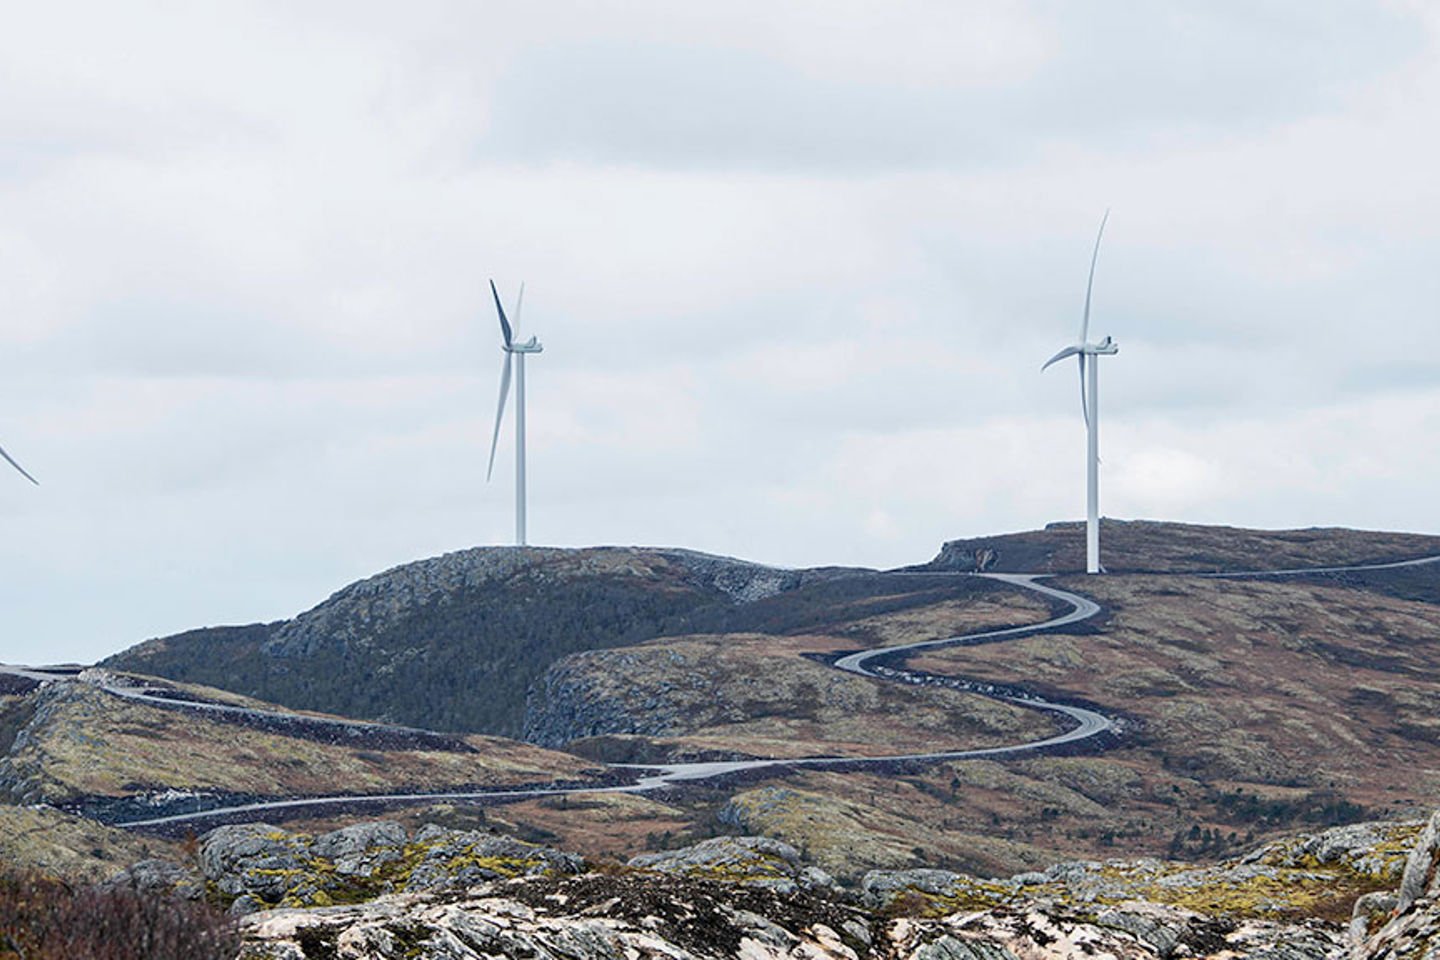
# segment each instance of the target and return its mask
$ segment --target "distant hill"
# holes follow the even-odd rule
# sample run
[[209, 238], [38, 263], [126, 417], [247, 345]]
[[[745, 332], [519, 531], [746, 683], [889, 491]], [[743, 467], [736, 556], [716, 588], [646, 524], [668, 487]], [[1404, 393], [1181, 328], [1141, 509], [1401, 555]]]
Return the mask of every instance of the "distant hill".
[[286, 622], [202, 629], [147, 641], [104, 661], [106, 667], [214, 686], [289, 706], [444, 730], [520, 735], [527, 688], [556, 660], [571, 653], [633, 644], [661, 635], [724, 627], [733, 611], [761, 599], [862, 573], [837, 569], [783, 570], [684, 550], [604, 547], [575, 550], [548, 548], [477, 548], [404, 565], [346, 587], [318, 606]]
[[[1110, 573], [1209, 573], [1315, 567], [1396, 561], [1440, 554], [1440, 537], [1415, 534], [1363, 531], [1338, 528], [1262, 530], [1141, 520], [1125, 521], [1106, 518], [1101, 520], [1102, 560]], [[1084, 523], [1057, 521], [1040, 530], [948, 541], [934, 560], [917, 569], [1042, 573], [1084, 572], [1085, 566]]]

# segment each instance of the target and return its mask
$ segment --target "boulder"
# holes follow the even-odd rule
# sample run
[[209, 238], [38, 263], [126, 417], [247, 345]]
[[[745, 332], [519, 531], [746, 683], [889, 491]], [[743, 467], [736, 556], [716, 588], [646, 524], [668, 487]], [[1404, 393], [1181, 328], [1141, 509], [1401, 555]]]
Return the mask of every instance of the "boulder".
[[408, 833], [402, 824], [392, 821], [375, 821], [351, 825], [315, 838], [310, 850], [311, 856], [333, 862], [336, 873], [346, 876], [370, 877], [382, 866], [403, 859]]
[[109, 878], [105, 885], [109, 887], [122, 887], [146, 893], [168, 894], [189, 900], [198, 900], [204, 892], [203, 882], [193, 869], [188, 869], [168, 861], [157, 859], [146, 859], [138, 862]]
[[454, 831], [428, 824], [415, 835], [413, 845], [421, 857], [410, 873], [405, 889], [410, 892], [468, 887], [493, 880], [524, 876], [578, 874], [583, 868], [582, 857], [505, 836], [479, 832]]
[[952, 896], [971, 879], [964, 875], [945, 870], [920, 868], [904, 870], [876, 870], [867, 872], [862, 878], [860, 887], [862, 902], [871, 909], [887, 909], [904, 895], [915, 892], [932, 896], [943, 897]]
[[639, 855], [631, 859], [628, 865], [633, 868], [675, 875], [735, 882], [790, 892], [800, 889], [832, 889], [835, 883], [825, 871], [802, 865], [800, 852], [790, 845], [772, 838], [749, 836], [735, 837], [723, 836], [705, 840], [695, 845], [671, 851]]

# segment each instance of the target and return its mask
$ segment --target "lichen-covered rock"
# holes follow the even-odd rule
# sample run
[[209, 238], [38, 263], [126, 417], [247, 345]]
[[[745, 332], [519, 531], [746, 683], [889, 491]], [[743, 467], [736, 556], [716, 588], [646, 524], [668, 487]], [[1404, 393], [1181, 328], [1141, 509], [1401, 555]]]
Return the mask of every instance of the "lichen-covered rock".
[[309, 861], [307, 839], [267, 824], [225, 825], [208, 833], [203, 839], [199, 855], [201, 873], [221, 894], [236, 897], [247, 894], [264, 903], [278, 903], [287, 896], [303, 897], [314, 885], [306, 875]]
[[632, 868], [684, 876], [735, 882], [789, 892], [799, 889], [832, 888], [834, 882], [824, 871], [803, 866], [799, 851], [784, 842], [764, 837], [737, 837], [723, 836], [705, 840], [695, 845], [675, 850], [636, 856], [627, 864]]
[[1340, 866], [1351, 872], [1380, 881], [1400, 880], [1409, 852], [1422, 826], [1419, 822], [1372, 822], [1339, 826], [1314, 834], [1281, 840], [1264, 845], [1243, 858], [1242, 862], [1294, 868], [1325, 866]]
[[529, 875], [572, 874], [582, 869], [582, 858], [504, 836], [451, 830], [432, 825], [424, 827], [411, 838], [401, 824], [388, 821], [359, 823], [316, 837], [261, 824], [224, 826], [204, 836], [199, 859], [201, 871], [214, 899], [230, 903], [232, 912], [242, 913], [275, 906], [314, 907], [364, 901], [399, 890], [416, 891], [464, 888], [495, 879]]
[[510, 837], [478, 832], [461, 832], [430, 825], [417, 832], [413, 846], [421, 854], [404, 888], [411, 892], [473, 886], [491, 880], [522, 876], [579, 873], [584, 862], [579, 856], [524, 842]]
[[937, 869], [912, 869], [908, 870], [882, 870], [870, 871], [863, 876], [860, 887], [863, 902], [872, 909], [886, 909], [903, 895], [916, 893], [939, 897], [950, 897], [970, 879], [961, 874]]
[[371, 877], [379, 868], [403, 858], [403, 849], [409, 837], [403, 824], [391, 821], [376, 821], [351, 825], [315, 838], [310, 850], [312, 856], [334, 862], [336, 873], [347, 876]]

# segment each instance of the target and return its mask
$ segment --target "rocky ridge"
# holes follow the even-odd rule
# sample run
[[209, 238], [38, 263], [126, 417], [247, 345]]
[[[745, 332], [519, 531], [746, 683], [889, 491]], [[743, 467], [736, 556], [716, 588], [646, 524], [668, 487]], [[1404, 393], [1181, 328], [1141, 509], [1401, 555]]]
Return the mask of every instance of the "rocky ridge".
[[310, 908], [369, 901], [388, 893], [467, 889], [493, 880], [523, 876], [569, 875], [580, 872], [583, 861], [578, 856], [494, 833], [448, 829], [431, 823], [412, 833], [395, 821], [365, 821], [319, 835], [292, 832], [263, 823], [222, 826], [207, 833], [199, 846], [193, 870], [162, 861], [148, 860], [134, 865], [111, 880], [144, 889], [163, 889], [206, 898], [238, 915], [275, 907]]
[[[940, 960], [1056, 960], [1084, 956], [1131, 960], [1173, 960], [1204, 957], [1267, 960], [1381, 960], [1440, 956], [1440, 818], [1439, 812], [1427, 823], [1372, 823], [1342, 827], [1265, 845], [1242, 858], [1209, 867], [1154, 861], [1074, 862], [1004, 879], [987, 880], [941, 871], [874, 871], [854, 890], [840, 888], [818, 871], [808, 870], [796, 849], [764, 838], [723, 837], [581, 873], [548, 867], [425, 892], [396, 892], [366, 903], [260, 912], [244, 919], [245, 960], [301, 960], [308, 957], [366, 958], [441, 957], [451, 960], [508, 957], [566, 957], [575, 960], [761, 958]], [[310, 848], [340, 853], [333, 863], [352, 873], [382, 870], [400, 837], [394, 825], [377, 824], [310, 841]], [[223, 848], [261, 834], [227, 828]]]

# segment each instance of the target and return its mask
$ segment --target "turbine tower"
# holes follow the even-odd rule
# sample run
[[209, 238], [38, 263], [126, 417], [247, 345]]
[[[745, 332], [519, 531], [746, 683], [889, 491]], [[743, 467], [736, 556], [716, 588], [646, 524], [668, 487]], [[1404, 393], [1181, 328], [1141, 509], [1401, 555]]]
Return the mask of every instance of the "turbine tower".
[[0, 448], [0, 457], [7, 461], [16, 470], [27, 479], [38, 486], [38, 481], [32, 476], [2, 448]]
[[1107, 209], [1100, 225], [1092, 254], [1079, 341], [1063, 349], [1042, 366], [1042, 370], [1070, 356], [1076, 356], [1078, 360], [1083, 414], [1087, 428], [1087, 501], [1086, 560], [1087, 574], [1104, 572], [1100, 559], [1099, 526], [1099, 449], [1098, 356], [1118, 354], [1118, 345], [1108, 336], [1098, 342], [1089, 342], [1087, 338], [1094, 276], [1101, 241], [1109, 213]]
[[515, 326], [513, 331], [492, 278], [490, 284], [503, 337], [502, 348], [505, 354], [501, 377], [499, 397], [486, 482], [492, 477], [499, 435], [509, 391], [513, 361], [516, 385], [516, 546], [523, 546], [527, 544], [526, 521], [526, 438], [525, 393], [525, 358], [527, 354], [543, 352], [543, 348], [534, 335], [524, 343], [515, 343], [515, 336], [518, 332], [524, 289], [522, 282], [515, 304], [514, 314]]

